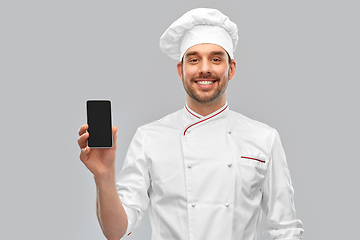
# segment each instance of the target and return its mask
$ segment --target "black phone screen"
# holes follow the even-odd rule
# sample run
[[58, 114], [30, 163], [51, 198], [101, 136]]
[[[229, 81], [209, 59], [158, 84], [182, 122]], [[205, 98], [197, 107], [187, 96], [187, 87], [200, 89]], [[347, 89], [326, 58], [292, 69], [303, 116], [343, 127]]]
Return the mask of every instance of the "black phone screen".
[[87, 104], [87, 119], [89, 136], [88, 141], [88, 146], [91, 148], [112, 148], [112, 131], [111, 104], [110, 100], [88, 100], [86, 106]]

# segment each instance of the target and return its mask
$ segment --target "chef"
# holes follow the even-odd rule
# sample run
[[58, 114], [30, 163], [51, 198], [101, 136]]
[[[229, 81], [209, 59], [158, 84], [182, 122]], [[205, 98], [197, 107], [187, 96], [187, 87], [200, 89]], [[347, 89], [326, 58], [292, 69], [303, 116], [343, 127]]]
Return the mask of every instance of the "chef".
[[161, 119], [138, 128], [129, 147], [121, 173], [115, 179], [116, 127], [113, 127], [114, 145], [112, 149], [91, 149], [85, 144], [88, 136], [86, 123], [79, 129], [80, 158], [94, 175], [97, 188], [97, 211], [99, 222], [105, 236], [109, 239], [126, 238], [140, 224], [144, 210], [149, 209], [153, 240], [248, 240], [259, 239], [259, 229], [262, 211], [266, 214], [272, 239], [302, 239], [303, 226], [301, 221], [296, 218], [293, 197], [294, 193], [284, 152], [277, 131], [271, 127], [230, 110], [226, 97], [226, 89], [236, 70], [234, 55], [238, 39], [237, 26], [226, 16], [216, 9], [199, 8], [189, 11], [173, 23], [160, 38], [160, 48], [164, 53], [178, 61], [177, 70], [186, 92], [187, 100], [184, 108]]

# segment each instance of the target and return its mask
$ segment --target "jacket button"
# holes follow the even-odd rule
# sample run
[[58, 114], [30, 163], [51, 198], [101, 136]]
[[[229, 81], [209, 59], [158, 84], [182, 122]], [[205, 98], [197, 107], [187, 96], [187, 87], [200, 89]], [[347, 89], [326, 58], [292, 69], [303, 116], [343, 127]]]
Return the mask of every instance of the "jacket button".
[[229, 203], [225, 203], [225, 206], [228, 207], [229, 207]]
[[194, 207], [197, 205], [194, 203], [192, 203], [191, 206]]
[[187, 166], [190, 170], [192, 167], [192, 165], [190, 164]]
[[226, 133], [230, 134], [233, 132], [229, 131]]
[[229, 162], [228, 167], [231, 168], [232, 166], [231, 162], [230, 164]]

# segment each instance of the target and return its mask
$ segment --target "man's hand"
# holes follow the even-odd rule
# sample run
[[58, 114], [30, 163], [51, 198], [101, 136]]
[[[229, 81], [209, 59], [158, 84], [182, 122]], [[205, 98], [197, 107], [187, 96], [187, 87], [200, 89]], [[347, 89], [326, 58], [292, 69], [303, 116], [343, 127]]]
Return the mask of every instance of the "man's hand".
[[103, 232], [107, 239], [120, 239], [126, 232], [128, 223], [126, 214], [118, 194], [115, 183], [115, 169], [117, 129], [116, 125], [112, 128], [113, 140], [113, 148], [95, 148], [91, 149], [87, 145], [87, 139], [89, 138], [88, 125], [86, 124], [80, 127], [79, 132], [78, 144], [81, 150], [80, 155], [80, 159], [94, 175], [94, 177], [97, 189], [97, 198], [96, 202], [98, 219]]
[[91, 149], [87, 145], [87, 141], [89, 137], [89, 133], [87, 132], [88, 124], [84, 124], [84, 125], [80, 127], [79, 132], [78, 144], [81, 150], [80, 155], [80, 159], [85, 165], [94, 175], [96, 177], [100, 177], [109, 174], [115, 174], [116, 145], [116, 141], [117, 137], [116, 132], [117, 132], [117, 128], [115, 125], [112, 129], [113, 139], [113, 148], [95, 148]]

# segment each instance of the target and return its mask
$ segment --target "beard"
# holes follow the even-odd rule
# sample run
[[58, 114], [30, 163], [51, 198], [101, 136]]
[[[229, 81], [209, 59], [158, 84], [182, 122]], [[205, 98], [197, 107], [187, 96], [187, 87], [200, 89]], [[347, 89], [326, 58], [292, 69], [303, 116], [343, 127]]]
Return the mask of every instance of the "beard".
[[[197, 77], [191, 78], [189, 82], [186, 82], [183, 74], [183, 85], [186, 92], [191, 98], [200, 103], [209, 103], [213, 102], [223, 95], [223, 94], [227, 88], [229, 82], [228, 78], [222, 81], [219, 77], [210, 75], [200, 75]], [[209, 79], [216, 80], [215, 85], [216, 83], [216, 89], [208, 90], [198, 90], [193, 87], [196, 79]]]

